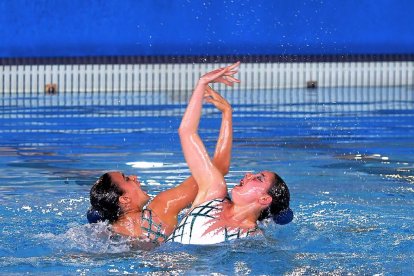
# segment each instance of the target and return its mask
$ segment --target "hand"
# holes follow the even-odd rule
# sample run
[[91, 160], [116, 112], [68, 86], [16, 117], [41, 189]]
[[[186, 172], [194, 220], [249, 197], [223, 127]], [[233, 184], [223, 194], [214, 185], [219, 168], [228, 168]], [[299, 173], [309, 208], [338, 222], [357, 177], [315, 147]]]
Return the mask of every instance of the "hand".
[[200, 78], [199, 83], [204, 85], [208, 85], [210, 83], [222, 83], [229, 86], [233, 86], [233, 83], [239, 83], [240, 81], [232, 76], [237, 73], [238, 73], [238, 68], [237, 68], [240, 64], [240, 62], [237, 62], [227, 67], [217, 69], [207, 73]]
[[224, 98], [217, 92], [209, 86], [207, 86], [205, 91], [204, 96], [206, 101], [213, 104], [216, 108], [220, 110], [221, 112], [230, 111], [232, 110], [231, 105], [227, 102], [228, 101]]

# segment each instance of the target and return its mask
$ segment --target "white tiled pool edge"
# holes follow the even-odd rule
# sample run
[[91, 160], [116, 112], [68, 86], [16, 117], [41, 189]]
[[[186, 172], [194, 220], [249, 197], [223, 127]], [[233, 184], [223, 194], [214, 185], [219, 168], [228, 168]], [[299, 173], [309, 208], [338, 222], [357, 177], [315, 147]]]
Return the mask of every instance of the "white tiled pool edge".
[[[200, 63], [193, 64], [114, 64], [90, 65], [86, 64], [44, 65], [0, 65], [0, 94], [11, 93], [44, 93], [46, 84], [53, 83], [57, 85], [58, 92], [113, 92], [144, 91], [176, 91], [191, 90], [200, 75], [212, 69], [226, 64]], [[245, 63], [241, 65], [240, 72], [238, 76], [241, 80], [240, 88], [251, 89], [295, 88], [306, 87], [308, 81], [316, 81], [319, 87], [346, 87], [359, 86], [365, 87], [380, 86], [398, 86], [414, 84], [414, 61], [399, 61], [397, 62], [311, 62], [265, 63]]]

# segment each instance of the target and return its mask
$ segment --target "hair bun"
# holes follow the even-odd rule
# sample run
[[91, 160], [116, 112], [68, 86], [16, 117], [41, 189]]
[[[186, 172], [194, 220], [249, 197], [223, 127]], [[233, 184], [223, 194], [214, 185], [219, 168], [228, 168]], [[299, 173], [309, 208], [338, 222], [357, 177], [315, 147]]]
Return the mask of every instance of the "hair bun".
[[290, 223], [293, 220], [294, 216], [293, 211], [288, 207], [280, 212], [276, 215], [273, 216], [273, 220], [276, 224], [283, 225]]
[[87, 211], [87, 219], [89, 223], [96, 223], [100, 221], [104, 221], [104, 219], [100, 212], [92, 207]]

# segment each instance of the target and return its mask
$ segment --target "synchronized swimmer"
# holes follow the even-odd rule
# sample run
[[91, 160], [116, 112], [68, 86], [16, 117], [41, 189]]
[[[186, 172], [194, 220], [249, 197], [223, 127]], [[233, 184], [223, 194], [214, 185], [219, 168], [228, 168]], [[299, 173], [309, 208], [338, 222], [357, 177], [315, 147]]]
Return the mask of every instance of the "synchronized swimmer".
[[[231, 191], [231, 200], [228, 195], [227, 186], [224, 177], [229, 172], [232, 144], [232, 108], [226, 100], [209, 86], [212, 83], [221, 83], [228, 86], [241, 82], [233, 76], [238, 72], [239, 62], [232, 65], [211, 71], [200, 78], [194, 90], [178, 130], [184, 156], [192, 175], [178, 186], [160, 193], [152, 201], [142, 189], [137, 176], [126, 176], [119, 172], [108, 172], [101, 176], [91, 189], [90, 195], [91, 207], [89, 214], [90, 222], [107, 219], [110, 224], [112, 232], [121, 235], [150, 241], [155, 244], [169, 241], [187, 244], [212, 244], [245, 237], [260, 234], [257, 222], [267, 218], [272, 218], [276, 221], [283, 215], [288, 218], [282, 224], [293, 219], [289, 207], [290, 196], [288, 186], [275, 172], [265, 171], [256, 174], [248, 173]], [[203, 100], [211, 103], [223, 113], [219, 136], [213, 158], [211, 159], [198, 133], [198, 127], [201, 115]], [[191, 204], [190, 210], [178, 225], [178, 213]]]

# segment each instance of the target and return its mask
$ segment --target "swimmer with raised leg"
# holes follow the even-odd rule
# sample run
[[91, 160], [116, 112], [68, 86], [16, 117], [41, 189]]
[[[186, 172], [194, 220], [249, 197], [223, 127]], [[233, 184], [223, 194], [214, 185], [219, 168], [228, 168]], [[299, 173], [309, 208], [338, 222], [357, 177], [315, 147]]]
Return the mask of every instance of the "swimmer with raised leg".
[[[89, 213], [89, 218], [90, 222], [95, 222], [99, 220], [108, 220], [111, 226], [110, 228], [114, 233], [124, 236], [137, 238], [141, 240], [147, 240], [154, 244], [162, 243], [173, 231], [177, 224], [177, 216], [181, 210], [190, 206], [197, 194], [198, 187], [192, 175], [179, 185], [171, 189], [162, 192], [150, 201], [150, 197], [142, 190], [138, 177], [133, 175], [127, 176], [120, 172], [108, 172], [101, 176], [91, 189], [90, 194], [90, 200], [92, 207]], [[213, 89], [206, 85], [204, 89], [202, 98], [205, 98], [207, 102], [211, 103], [222, 112], [222, 120], [219, 135], [214, 154], [213, 162], [217, 172], [223, 175], [227, 174], [229, 170], [231, 157], [232, 139], [232, 110], [230, 105], [216, 92]]]
[[187, 244], [213, 244], [261, 233], [256, 222], [268, 218], [275, 218], [289, 209], [290, 194], [287, 185], [275, 172], [265, 171], [255, 174], [251, 173], [246, 174], [237, 186], [231, 190], [231, 200], [228, 196], [227, 187], [223, 174], [210, 158], [198, 133], [198, 129], [201, 113], [204, 92], [210, 83], [220, 83], [230, 86], [240, 81], [233, 76], [238, 72], [239, 62], [235, 64], [209, 72], [200, 78], [195, 88], [179, 128], [179, 134], [185, 159], [198, 186], [198, 192], [190, 210], [167, 240]]

